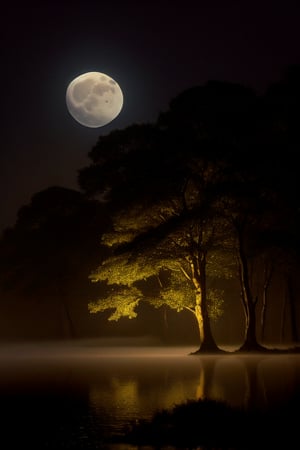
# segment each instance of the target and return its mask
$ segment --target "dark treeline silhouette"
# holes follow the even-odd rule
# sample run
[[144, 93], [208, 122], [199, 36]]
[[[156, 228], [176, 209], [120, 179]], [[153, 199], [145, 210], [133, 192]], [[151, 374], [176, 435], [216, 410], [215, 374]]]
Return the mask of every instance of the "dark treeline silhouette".
[[[72, 192], [59, 211], [55, 207], [63, 190], [55, 196], [52, 190], [36, 194], [30, 206], [21, 209], [15, 228], [5, 231], [1, 241], [0, 258], [2, 267], [1, 284], [7, 291], [24, 289], [42, 295], [48, 288], [64, 291], [65, 295], [52, 294], [67, 311], [78, 282], [78, 273], [98, 283], [99, 295], [87, 290], [85, 295], [90, 313], [109, 312], [108, 320], [118, 320], [123, 317], [135, 318], [145, 302], [160, 310], [188, 311], [193, 316], [199, 332], [199, 352], [221, 352], [213, 331], [224, 313], [230, 317], [230, 327], [242, 322], [241, 351], [264, 351], [271, 322], [273, 336], [279, 344], [285, 341], [294, 346], [298, 344], [299, 236], [298, 174], [300, 81], [299, 68], [294, 66], [288, 69], [280, 82], [270, 86], [264, 94], [259, 95], [246, 86], [220, 81], [209, 81], [205, 85], [193, 87], [183, 92], [171, 101], [168, 110], [160, 114], [155, 123], [134, 125], [100, 137], [89, 155], [92, 164], [78, 171], [79, 192]], [[231, 307], [228, 301], [229, 296], [236, 297], [242, 313], [238, 319], [230, 316]], [[225, 292], [228, 280], [236, 280], [237, 292]], [[39, 266], [40, 259], [47, 262], [45, 267]], [[36, 208], [39, 198], [43, 207]]]
[[5, 230], [0, 244], [1, 290], [1, 300], [2, 316], [0, 336], [11, 339], [34, 338], [69, 338], [80, 337], [89, 331], [85, 329], [86, 318], [86, 295], [93, 292], [87, 276], [94, 265], [99, 259], [99, 235], [107, 224], [108, 216], [96, 200], [88, 200], [81, 192], [60, 187], [51, 187], [34, 195], [30, 203], [19, 210], [16, 223], [13, 228]]

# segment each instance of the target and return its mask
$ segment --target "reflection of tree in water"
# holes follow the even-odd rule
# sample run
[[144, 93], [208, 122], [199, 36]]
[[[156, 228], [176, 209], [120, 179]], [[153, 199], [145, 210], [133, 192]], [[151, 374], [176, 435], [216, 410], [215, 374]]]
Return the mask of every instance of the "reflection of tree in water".
[[295, 395], [299, 394], [299, 386], [297, 391], [297, 379], [299, 379], [299, 373], [297, 373], [297, 367], [296, 360], [292, 356], [284, 355], [285, 356], [280, 356], [261, 358], [257, 365], [257, 376], [261, 382], [261, 388], [264, 395], [265, 405], [270, 408], [292, 400]]
[[89, 398], [91, 413], [98, 421], [106, 423], [104, 429], [106, 433], [116, 433], [122, 426], [125, 421], [130, 417], [139, 416], [139, 404], [137, 390], [137, 384], [136, 380], [130, 379], [121, 379], [115, 376], [113, 376], [110, 383], [107, 385], [101, 385], [95, 384], [90, 387]]
[[200, 373], [199, 382], [196, 389], [196, 399], [211, 399], [224, 401], [233, 406], [244, 406], [247, 396], [248, 389], [247, 374], [245, 366], [238, 358], [229, 356], [221, 357], [208, 356], [206, 357], [200, 357]]
[[209, 355], [203, 357], [193, 356], [177, 361], [168, 359], [160, 360], [143, 359], [139, 362], [129, 362], [125, 365], [117, 364], [113, 377], [109, 366], [99, 378], [90, 385], [89, 400], [90, 406], [100, 422], [104, 420], [108, 423], [108, 429], [114, 432], [121, 429], [124, 423], [134, 420], [149, 419], [155, 411], [172, 408], [189, 400], [207, 399], [224, 401], [231, 406], [246, 409], [264, 409], [272, 406], [276, 398], [283, 401], [285, 395], [292, 395], [296, 380], [293, 376], [293, 367], [286, 357], [284, 365], [278, 357], [230, 355], [221, 356]]
[[149, 419], [156, 410], [172, 407], [183, 402], [188, 398], [195, 398], [195, 388], [197, 384], [199, 371], [197, 361], [189, 357], [181, 359], [143, 358], [137, 360], [129, 358], [124, 364], [120, 361], [115, 361], [113, 366], [101, 367], [98, 378], [90, 385], [89, 400], [90, 407], [99, 418], [109, 422], [108, 428], [114, 431], [119, 430], [123, 424], [132, 420]]
[[296, 388], [297, 378], [296, 365], [289, 356], [269, 356], [264, 355], [236, 356], [227, 355], [223, 357], [199, 357], [199, 364], [200, 368], [199, 377], [199, 381], [196, 388], [196, 399], [212, 399], [225, 401], [232, 406], [247, 409], [267, 409], [291, 399]]
[[199, 357], [200, 366], [200, 370], [199, 383], [196, 388], [196, 399], [200, 399], [211, 398], [213, 397], [213, 386], [214, 374], [216, 362], [216, 358], [207, 356], [208, 357]]
[[[277, 434], [284, 443], [286, 429], [297, 430], [293, 422], [292, 402], [296, 406], [297, 390], [299, 395], [299, 357], [284, 355], [233, 355], [218, 356], [214, 355], [197, 356], [193, 355], [186, 358], [144, 358], [115, 360], [113, 365], [101, 363], [90, 386], [89, 397], [90, 414], [95, 424], [94, 428], [103, 430], [109, 440], [115, 436], [124, 437], [124, 431], [144, 424], [156, 417], [157, 412], [163, 414], [159, 417], [164, 421], [164, 411], [175, 412], [181, 408], [183, 420], [178, 426], [182, 432], [196, 421], [198, 425], [194, 428], [194, 436], [198, 437], [201, 423], [201, 430], [208, 436], [215, 436], [218, 428], [218, 436], [222, 437], [222, 432], [231, 437], [231, 430], [242, 428], [247, 435], [252, 428], [251, 443], [256, 445], [255, 437], [263, 433], [264, 438], [269, 444], [269, 437], [275, 428]], [[194, 410], [195, 403], [199, 400], [203, 400], [199, 406]], [[154, 425], [160, 423], [153, 420]], [[249, 417], [247, 411], [251, 412]]]
[[200, 357], [198, 361], [200, 366], [199, 376], [196, 388], [196, 399], [189, 398], [180, 404], [175, 405], [171, 408], [156, 411], [151, 420], [132, 423], [125, 429], [121, 440], [138, 445], [144, 445], [151, 444], [153, 448], [169, 445], [184, 446], [184, 448], [198, 448], [202, 445], [206, 448], [241, 448], [245, 449], [260, 448], [294, 448], [294, 443], [298, 438], [298, 420], [296, 412], [299, 407], [299, 387], [297, 392], [297, 372], [299, 368], [298, 360], [293, 361], [288, 357], [256, 356], [240, 355], [215, 358]]

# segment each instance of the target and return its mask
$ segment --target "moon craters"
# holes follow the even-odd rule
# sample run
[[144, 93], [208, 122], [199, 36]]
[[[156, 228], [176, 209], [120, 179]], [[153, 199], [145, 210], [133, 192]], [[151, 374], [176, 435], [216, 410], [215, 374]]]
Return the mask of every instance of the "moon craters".
[[68, 110], [75, 120], [81, 124], [87, 127], [95, 128], [103, 126], [112, 121], [120, 112], [123, 106], [123, 94], [121, 89], [117, 82], [107, 75], [97, 72], [89, 72], [76, 77], [69, 85], [66, 94], [66, 101]]

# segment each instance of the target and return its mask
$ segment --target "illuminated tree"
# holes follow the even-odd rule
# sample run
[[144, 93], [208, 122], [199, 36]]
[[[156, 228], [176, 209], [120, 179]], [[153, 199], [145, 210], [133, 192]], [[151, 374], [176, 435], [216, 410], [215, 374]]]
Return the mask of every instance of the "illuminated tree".
[[[291, 93], [300, 91], [294, 87], [286, 97], [286, 88], [273, 87], [273, 93], [258, 97], [249, 89], [239, 85], [219, 82], [209, 82], [205, 85], [185, 91], [171, 102], [169, 110], [160, 115], [156, 124], [135, 126], [100, 137], [98, 143], [90, 154], [92, 165], [79, 173], [80, 186], [90, 195], [101, 194], [114, 218], [114, 229], [104, 242], [112, 246], [112, 259], [98, 268], [90, 277], [95, 281], [106, 281], [115, 289], [123, 285], [136, 288], [127, 316], [133, 316], [136, 307], [143, 298], [154, 302], [146, 293], [142, 281], [156, 278], [159, 288], [155, 296], [155, 306], [169, 301], [171, 306], [189, 298], [184, 307], [190, 307], [189, 288], [194, 292], [193, 312], [197, 316], [199, 309], [200, 350], [216, 349], [208, 320], [209, 288], [211, 277], [212, 259], [220, 255], [232, 255], [222, 264], [226, 272], [235, 273], [231, 263], [235, 257], [245, 321], [243, 351], [263, 349], [257, 342], [257, 305], [260, 294], [252, 276], [261, 269], [260, 258], [272, 261], [273, 249], [261, 245], [263, 236], [270, 235], [273, 229], [287, 232], [293, 225], [292, 215], [299, 215], [298, 201], [295, 196], [298, 189], [296, 156], [299, 140], [294, 112], [295, 101]], [[270, 272], [265, 272], [264, 285], [265, 297], [272, 278]], [[101, 300], [90, 303], [90, 311], [102, 310]], [[130, 267], [134, 274], [127, 285], [123, 275]], [[108, 266], [113, 273], [107, 273]], [[105, 310], [110, 305], [107, 300]], [[117, 308], [113, 307], [118, 318]]]
[[[241, 97], [247, 99], [246, 104], [252, 101], [252, 92], [240, 86], [213, 83], [207, 86], [189, 90], [171, 102], [169, 112], [161, 114], [156, 125], [135, 126], [100, 137], [97, 145], [90, 154], [93, 164], [79, 173], [79, 184], [88, 194], [102, 194], [114, 214], [114, 232], [105, 242], [113, 246], [114, 259], [123, 242], [124, 260], [113, 259], [98, 268], [91, 276], [93, 281], [106, 280], [112, 285], [125, 284], [129, 265], [135, 276], [130, 275], [129, 287], [133, 283], [156, 276], [164, 283], [155, 298], [155, 306], [167, 302], [175, 309], [189, 308], [196, 317], [200, 333], [200, 351], [217, 350], [211, 331], [208, 310], [212, 291], [207, 289], [213, 270], [221, 276], [232, 273], [232, 261], [217, 265], [217, 254], [229, 252], [230, 230], [215, 205], [222, 191], [222, 183], [227, 170], [227, 158], [231, 156], [232, 130], [238, 121], [243, 123], [243, 116], [240, 112]], [[106, 302], [90, 302], [90, 312], [102, 311], [112, 305], [121, 307], [121, 297], [114, 298], [113, 293]], [[143, 292], [139, 297], [133, 297], [126, 310], [129, 316], [133, 315], [134, 309], [141, 300]], [[162, 276], [165, 270], [177, 274], [177, 283], [174, 277], [169, 277], [169, 288]], [[224, 106], [232, 108], [233, 114], [224, 116]], [[125, 254], [128, 248], [134, 253]], [[114, 318], [121, 315], [114, 311]], [[189, 293], [192, 288], [193, 296]]]
[[[199, 210], [199, 193], [194, 182], [187, 185], [183, 197], [173, 197], [169, 203], [165, 200], [147, 208], [143, 204], [114, 215], [114, 231], [103, 235], [103, 243], [113, 248], [113, 256], [104, 261], [89, 277], [95, 282], [107, 282], [111, 289], [107, 297], [89, 303], [89, 312], [94, 313], [113, 310], [109, 320], [117, 320], [121, 317], [135, 318], [137, 314], [136, 309], [140, 302], [146, 301], [156, 308], [166, 305], [179, 312], [185, 309], [193, 314], [198, 324], [200, 343], [199, 351], [214, 351], [218, 349], [211, 332], [210, 319], [217, 319], [222, 312], [223, 304], [222, 292], [215, 288], [208, 286], [213, 279], [232, 276], [232, 264], [230, 260], [228, 230], [224, 221], [209, 216], [207, 209], [203, 202]], [[147, 288], [147, 280], [151, 285], [151, 289]], [[228, 244], [227, 253], [225, 243]]]

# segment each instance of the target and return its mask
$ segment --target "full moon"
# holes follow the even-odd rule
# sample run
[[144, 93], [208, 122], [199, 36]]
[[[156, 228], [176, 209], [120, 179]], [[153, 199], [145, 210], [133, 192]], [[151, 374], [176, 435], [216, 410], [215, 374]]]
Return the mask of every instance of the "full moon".
[[78, 76], [69, 84], [66, 93], [66, 102], [68, 110], [72, 117], [83, 126], [94, 128], [101, 127], [109, 123], [117, 117], [123, 106], [123, 94], [121, 88], [115, 80], [106, 74], [98, 72], [89, 72]]

